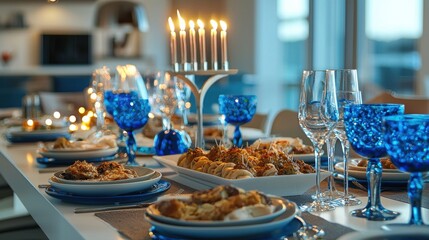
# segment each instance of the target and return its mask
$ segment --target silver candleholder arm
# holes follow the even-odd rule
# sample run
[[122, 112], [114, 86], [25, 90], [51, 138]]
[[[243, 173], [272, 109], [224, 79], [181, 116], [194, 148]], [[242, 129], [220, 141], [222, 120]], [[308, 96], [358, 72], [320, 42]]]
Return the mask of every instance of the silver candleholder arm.
[[[205, 96], [208, 90], [214, 83], [223, 78], [229, 75], [237, 74], [238, 69], [232, 69], [228, 70], [210, 70], [192, 71], [172, 72], [169, 73], [175, 76], [180, 79], [186, 84], [188, 85], [195, 98], [197, 115], [197, 126], [196, 143], [196, 147], [204, 148], [203, 123], [203, 105]], [[185, 77], [191, 75], [208, 75], [210, 76], [204, 83], [200, 90], [197, 85], [187, 77]]]

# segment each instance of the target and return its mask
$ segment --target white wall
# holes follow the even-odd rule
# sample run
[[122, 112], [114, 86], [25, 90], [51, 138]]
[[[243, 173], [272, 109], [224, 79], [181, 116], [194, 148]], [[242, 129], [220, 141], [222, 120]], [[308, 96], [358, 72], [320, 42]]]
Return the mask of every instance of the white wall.
[[[0, 22], [4, 22], [12, 13], [19, 12], [23, 13], [29, 28], [23, 29], [0, 29], [0, 51], [7, 50], [13, 50], [14, 57], [10, 64], [10, 67], [21, 67], [38, 65], [39, 61], [39, 43], [40, 33], [47, 31], [81, 31], [94, 32], [94, 55], [98, 57], [108, 44], [104, 44], [103, 31], [95, 28], [95, 19], [96, 9], [98, 5], [107, 0], [91, 1], [61, 1], [56, 4], [48, 4], [43, 0], [31, 2], [27, 1], [3, 2], [0, 3]], [[165, 25], [170, 4], [170, 0], [159, 0], [155, 1], [147, 0], [134, 0], [145, 7], [149, 22], [149, 31], [141, 34], [141, 44], [140, 56], [148, 62], [153, 64], [158, 68], [164, 68], [168, 63], [167, 34]]]

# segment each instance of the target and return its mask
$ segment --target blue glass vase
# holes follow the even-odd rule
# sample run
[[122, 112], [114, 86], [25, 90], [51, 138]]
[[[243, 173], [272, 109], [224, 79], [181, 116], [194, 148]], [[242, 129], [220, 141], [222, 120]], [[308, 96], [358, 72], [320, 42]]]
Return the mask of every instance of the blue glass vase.
[[168, 129], [161, 131], [155, 136], [154, 141], [154, 146], [156, 154], [156, 155], [160, 156], [167, 155], [179, 154], [187, 152], [189, 145], [180, 131], [173, 129]]

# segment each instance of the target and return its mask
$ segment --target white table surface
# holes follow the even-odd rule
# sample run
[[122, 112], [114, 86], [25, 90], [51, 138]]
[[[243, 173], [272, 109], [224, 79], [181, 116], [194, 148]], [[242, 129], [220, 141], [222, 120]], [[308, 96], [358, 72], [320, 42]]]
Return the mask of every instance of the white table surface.
[[[105, 240], [114, 239], [125, 239], [116, 230], [107, 223], [97, 217], [92, 213], [78, 214], [73, 213], [74, 208], [82, 205], [67, 203], [62, 202], [47, 195], [44, 190], [37, 187], [40, 184], [46, 184], [48, 179], [53, 173], [39, 173], [36, 160], [36, 144], [21, 144], [9, 145], [2, 142], [0, 145], [0, 172], [21, 200], [28, 211], [50, 239], [101, 239]], [[395, 220], [391, 221], [377, 222], [364, 219], [351, 217], [348, 212], [357, 207], [339, 208], [331, 212], [316, 214], [330, 221], [341, 224], [359, 231], [378, 230], [383, 224], [394, 223], [404, 223], [408, 221], [409, 217], [409, 204], [383, 198], [382, 199], [383, 204], [388, 208], [394, 209], [401, 212], [401, 216]], [[208, 187], [173, 174], [172, 178], [177, 181], [196, 189], [203, 189]], [[144, 161], [149, 166], [157, 167], [157, 164], [151, 159], [138, 158], [138, 161]], [[423, 211], [424, 220], [429, 223], [429, 210], [425, 209]], [[171, 171], [169, 169], [161, 168], [157, 168], [163, 172]], [[362, 202], [366, 203], [366, 198], [362, 198]]]

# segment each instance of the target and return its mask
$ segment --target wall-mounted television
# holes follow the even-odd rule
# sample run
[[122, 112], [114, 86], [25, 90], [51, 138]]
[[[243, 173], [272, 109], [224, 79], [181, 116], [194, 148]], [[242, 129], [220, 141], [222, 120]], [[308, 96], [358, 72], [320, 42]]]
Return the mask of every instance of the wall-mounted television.
[[41, 36], [41, 55], [41, 65], [87, 65], [92, 64], [92, 38], [90, 34], [84, 33], [42, 33]]

